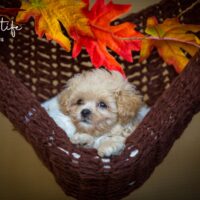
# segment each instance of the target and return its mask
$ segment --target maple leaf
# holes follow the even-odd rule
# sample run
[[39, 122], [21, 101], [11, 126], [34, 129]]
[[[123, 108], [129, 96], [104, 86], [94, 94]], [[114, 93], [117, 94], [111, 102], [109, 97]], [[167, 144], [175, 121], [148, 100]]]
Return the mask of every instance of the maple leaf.
[[140, 33], [134, 30], [135, 26], [133, 23], [126, 22], [118, 25], [111, 25], [111, 22], [118, 18], [120, 16], [128, 11], [131, 7], [131, 5], [123, 5], [113, 4], [111, 0], [107, 5], [104, 0], [97, 0], [91, 10], [89, 10], [89, 0], [84, 0], [87, 4], [87, 8], [84, 13], [85, 13], [89, 20], [89, 24], [93, 34], [92, 36], [85, 35], [83, 31], [78, 31], [72, 27], [69, 34], [73, 37], [74, 41], [72, 56], [77, 57], [81, 51], [82, 47], [85, 47], [89, 55], [90, 55], [91, 61], [96, 68], [103, 66], [110, 70], [116, 70], [120, 72], [124, 75], [124, 72], [121, 66], [109, 52], [107, 48], [109, 48], [128, 61], [131, 62], [133, 61], [132, 54], [131, 50], [140, 51], [141, 40], [127, 40], [127, 38], [134, 37], [140, 38], [144, 36]]
[[39, 37], [43, 37], [44, 34], [48, 40], [54, 40], [58, 43], [65, 49], [69, 52], [71, 48], [70, 41], [63, 33], [61, 29], [60, 22], [68, 33], [71, 26], [73, 26], [77, 30], [82, 30], [86, 34], [91, 35], [90, 29], [88, 25], [88, 20], [83, 13], [84, 8], [87, 4], [83, 1], [79, 0], [74, 1], [70, 0], [31, 0], [27, 1], [23, 0], [22, 2], [21, 9], [24, 9], [25, 11], [19, 13], [16, 19], [17, 23], [24, 23], [28, 21], [32, 16], [35, 21], [35, 31]]
[[200, 32], [200, 25], [180, 24], [177, 18], [166, 19], [162, 24], [159, 24], [156, 17], [151, 17], [147, 19], [147, 26], [145, 32], [153, 37], [146, 38], [142, 41], [142, 45], [140, 53], [140, 61], [142, 61], [150, 56], [151, 51], [155, 46], [157, 49], [159, 54], [167, 64], [174, 66], [176, 71], [179, 73], [184, 69], [187, 64], [189, 60], [186, 56], [184, 52], [187, 52], [190, 56], [194, 56], [200, 47], [200, 41], [198, 37], [194, 33]]

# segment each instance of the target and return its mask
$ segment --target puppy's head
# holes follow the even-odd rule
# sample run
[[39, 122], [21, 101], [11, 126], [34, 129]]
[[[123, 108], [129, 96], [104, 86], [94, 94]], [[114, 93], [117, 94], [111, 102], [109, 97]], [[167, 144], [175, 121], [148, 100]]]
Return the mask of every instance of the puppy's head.
[[118, 123], [123, 124], [127, 124], [135, 115], [138, 109], [141, 104], [141, 98], [136, 92], [133, 86], [118, 73], [114, 71], [110, 73], [101, 69], [85, 72], [70, 79], [67, 84], [67, 88], [60, 94], [59, 99], [61, 111], [65, 114], [69, 115], [76, 126], [78, 132], [86, 133], [94, 135], [100, 135], [104, 133], [109, 132], [114, 125]]

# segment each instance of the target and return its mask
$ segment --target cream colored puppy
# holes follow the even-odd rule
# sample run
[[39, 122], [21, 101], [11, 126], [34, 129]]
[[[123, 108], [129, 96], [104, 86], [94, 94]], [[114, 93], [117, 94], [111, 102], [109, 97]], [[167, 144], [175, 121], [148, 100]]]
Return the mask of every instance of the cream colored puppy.
[[[118, 154], [123, 150], [126, 138], [133, 132], [137, 124], [137, 120], [134, 118], [142, 105], [142, 99], [133, 85], [123, 78], [121, 74], [115, 71], [109, 72], [102, 69], [97, 69], [76, 75], [67, 82], [67, 86], [61, 93], [58, 98], [60, 109], [63, 113], [69, 116], [76, 127], [77, 132], [70, 138], [72, 143], [88, 147], [94, 147], [97, 149], [99, 156], [109, 156]], [[98, 139], [98, 143], [94, 141]]]

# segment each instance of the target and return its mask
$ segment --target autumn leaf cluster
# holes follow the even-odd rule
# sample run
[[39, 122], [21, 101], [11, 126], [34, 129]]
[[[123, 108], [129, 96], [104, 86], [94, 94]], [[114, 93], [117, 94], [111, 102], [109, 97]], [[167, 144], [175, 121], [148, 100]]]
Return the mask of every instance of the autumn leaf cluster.
[[[27, 0], [23, 0], [20, 8], [26, 11], [20, 11], [16, 19], [16, 23], [26, 23], [32, 16], [35, 21], [35, 30], [38, 36], [41, 37], [46, 36], [47, 40], [54, 40], [63, 47], [67, 51], [72, 51], [72, 55], [74, 58], [78, 56], [83, 48], [85, 48], [91, 59], [92, 64], [97, 68], [103, 66], [110, 70], [116, 70], [125, 75], [122, 67], [110, 53], [109, 49], [113, 51], [126, 60], [133, 63], [132, 51], [140, 51], [140, 61], [147, 59], [150, 55], [153, 48], [157, 48], [159, 54], [163, 59], [167, 63], [174, 66], [177, 72], [181, 72], [189, 61], [185, 54], [186, 52], [192, 56], [196, 53], [200, 46], [199, 38], [194, 34], [200, 31], [200, 25], [191, 25], [181, 24], [177, 18], [167, 19], [162, 23], [159, 24], [155, 16], [148, 18], [146, 26], [145, 35], [135, 30], [136, 25], [130, 22], [125, 22], [114, 26], [112, 22], [114, 21], [130, 10], [131, 5], [114, 4], [111, 0], [107, 5], [104, 0], [97, 0], [91, 9], [89, 7], [89, 0], [78, 0], [74, 1], [70, 0]], [[70, 39], [62, 32], [60, 22], [68, 34], [73, 40], [73, 47], [71, 47]]]

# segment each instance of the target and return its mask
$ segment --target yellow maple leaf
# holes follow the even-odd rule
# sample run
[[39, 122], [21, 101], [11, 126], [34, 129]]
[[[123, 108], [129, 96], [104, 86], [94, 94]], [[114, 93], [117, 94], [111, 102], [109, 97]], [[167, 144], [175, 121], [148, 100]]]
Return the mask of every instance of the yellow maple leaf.
[[35, 21], [35, 31], [39, 37], [43, 37], [44, 34], [48, 40], [53, 40], [60, 44], [63, 48], [70, 52], [71, 46], [69, 38], [63, 34], [60, 24], [60, 22], [69, 34], [71, 28], [78, 30], [80, 30], [86, 34], [92, 35], [90, 28], [88, 25], [88, 20], [83, 13], [83, 9], [86, 7], [86, 3], [80, 0], [41, 0], [23, 0], [22, 2], [21, 9], [23, 9], [26, 11], [19, 12], [16, 19], [17, 23], [24, 23], [28, 21], [32, 16]]
[[198, 37], [194, 33], [200, 32], [200, 25], [180, 24], [177, 18], [166, 19], [163, 23], [159, 24], [155, 17], [150, 17], [147, 21], [147, 26], [145, 32], [154, 37], [147, 38], [142, 41], [142, 45], [140, 53], [140, 61], [141, 61], [149, 57], [152, 49], [155, 47], [157, 48], [159, 54], [167, 64], [173, 65], [178, 73], [180, 73], [184, 69], [187, 64], [189, 60], [184, 52], [187, 52], [190, 56], [194, 56], [194, 55], [198, 50], [200, 46], [200, 41]]

